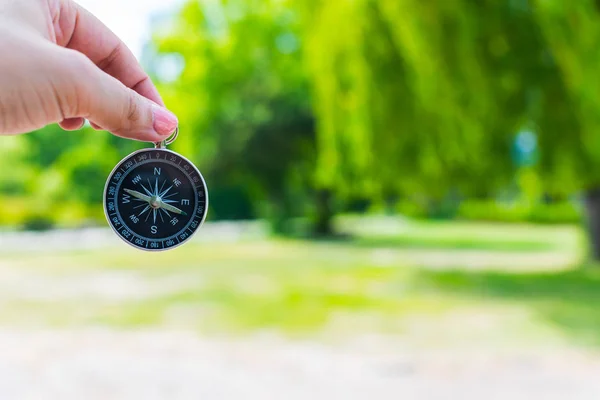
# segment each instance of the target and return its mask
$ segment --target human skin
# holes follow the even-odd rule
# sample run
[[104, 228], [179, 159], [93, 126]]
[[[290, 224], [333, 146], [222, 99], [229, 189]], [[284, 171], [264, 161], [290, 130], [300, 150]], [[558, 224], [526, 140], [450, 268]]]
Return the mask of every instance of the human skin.
[[0, 0], [0, 105], [0, 136], [30, 132], [56, 122], [65, 130], [80, 129], [87, 118], [96, 129], [104, 129], [118, 136], [149, 142], [161, 141], [175, 130], [178, 123], [176, 117], [165, 108], [162, 100], [155, 87], [134, 56], [118, 37], [89, 12], [71, 0]]

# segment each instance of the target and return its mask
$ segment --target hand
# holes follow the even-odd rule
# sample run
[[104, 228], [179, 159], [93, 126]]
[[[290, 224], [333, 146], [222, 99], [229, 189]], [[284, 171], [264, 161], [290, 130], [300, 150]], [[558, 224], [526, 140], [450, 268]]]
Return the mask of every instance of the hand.
[[120, 39], [90, 13], [71, 0], [0, 0], [0, 98], [0, 135], [22, 133], [41, 128], [48, 124], [58, 122], [66, 130], [80, 129], [87, 118], [95, 128], [103, 128], [118, 136], [152, 142], [164, 140], [177, 126], [177, 118], [166, 109], [156, 89], [131, 52]]

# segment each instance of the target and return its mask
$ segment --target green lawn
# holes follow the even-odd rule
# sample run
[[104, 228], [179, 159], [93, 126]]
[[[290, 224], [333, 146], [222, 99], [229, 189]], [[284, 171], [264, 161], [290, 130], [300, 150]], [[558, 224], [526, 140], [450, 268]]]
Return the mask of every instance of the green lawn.
[[600, 342], [600, 269], [579, 266], [583, 256], [582, 233], [575, 227], [459, 223], [403, 222], [399, 220], [346, 218], [339, 221], [339, 229], [352, 234], [349, 238], [332, 241], [314, 241], [258, 238], [239, 242], [193, 243], [166, 253], [148, 254], [121, 246], [105, 250], [42, 254], [13, 254], [0, 257], [0, 272], [12, 277], [11, 286], [0, 295], [0, 324], [10, 326], [77, 326], [106, 325], [129, 329], [135, 327], [183, 327], [205, 332], [245, 332], [259, 330], [274, 330], [293, 334], [379, 332], [413, 335], [424, 340], [439, 340], [439, 335], [464, 339], [474, 335], [520, 338], [555, 337], [595, 344]]

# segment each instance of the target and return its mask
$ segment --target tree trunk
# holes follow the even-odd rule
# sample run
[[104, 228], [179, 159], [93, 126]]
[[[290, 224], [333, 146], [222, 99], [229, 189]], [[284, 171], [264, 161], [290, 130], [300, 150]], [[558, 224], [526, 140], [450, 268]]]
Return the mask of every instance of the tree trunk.
[[315, 236], [331, 236], [333, 233], [333, 221], [334, 211], [331, 203], [332, 199], [332, 194], [330, 190], [325, 189], [321, 190], [318, 190], [316, 194], [316, 215], [314, 229]]
[[590, 245], [590, 251], [594, 260], [600, 261], [600, 188], [589, 189], [585, 194], [585, 205], [587, 217], [586, 219]]

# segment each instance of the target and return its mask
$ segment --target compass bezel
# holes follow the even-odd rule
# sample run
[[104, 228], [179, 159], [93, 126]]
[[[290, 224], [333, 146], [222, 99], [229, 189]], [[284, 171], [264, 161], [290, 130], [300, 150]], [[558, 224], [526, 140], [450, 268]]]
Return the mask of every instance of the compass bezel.
[[[109, 225], [113, 231], [119, 238], [130, 246], [143, 251], [152, 252], [161, 252], [173, 249], [187, 243], [193, 238], [203, 225], [208, 214], [209, 198], [208, 189], [204, 177], [197, 167], [188, 159], [184, 156], [169, 149], [157, 147], [159, 148], [147, 148], [138, 150], [128, 155], [119, 161], [107, 177], [103, 193], [103, 208], [105, 217]], [[118, 170], [121, 169], [127, 160], [134, 159], [138, 155], [144, 153], [152, 153], [157, 151], [172, 154], [180, 158], [193, 168], [195, 173], [199, 176], [201, 185], [204, 193], [204, 209], [202, 217], [198, 225], [187, 238], [180, 240], [175, 244], [167, 247], [159, 248], [148, 248], [140, 246], [124, 237], [114, 225], [110, 217], [107, 202], [107, 194], [112, 181]], [[150, 242], [149, 238], [137, 234], [140, 238], [145, 240], [146, 242]], [[164, 160], [162, 157], [156, 160]], [[131, 230], [126, 224], [127, 230]], [[183, 232], [184, 228], [178, 232]], [[195, 207], [199, 207], [198, 203]]]

